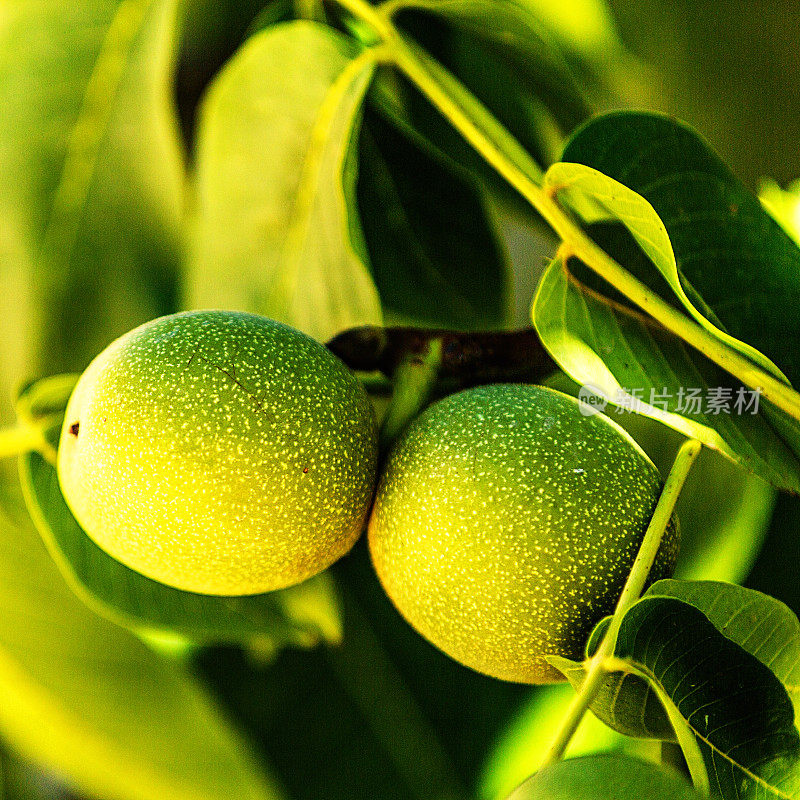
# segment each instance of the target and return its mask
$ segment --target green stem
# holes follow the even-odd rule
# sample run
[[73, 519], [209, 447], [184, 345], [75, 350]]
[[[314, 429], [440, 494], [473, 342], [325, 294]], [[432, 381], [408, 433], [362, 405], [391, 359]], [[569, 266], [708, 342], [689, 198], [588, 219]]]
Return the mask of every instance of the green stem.
[[590, 661], [585, 680], [566, 712], [564, 718], [541, 766], [561, 760], [584, 715], [599, 691], [607, 674], [607, 660], [612, 654], [624, 615], [640, 596], [644, 588], [660, 547], [666, 529], [687, 476], [702, 447], [701, 443], [693, 439], [685, 442], [679, 450], [662, 491], [630, 573], [618, 601], [609, 627], [597, 650]]
[[[409, 46], [381, 8], [377, 9], [363, 0], [336, 0], [340, 5], [372, 27], [388, 48], [389, 59], [428, 99], [464, 138], [548, 223], [567, 246], [568, 250], [664, 327], [753, 389], [757, 389], [764, 398], [796, 419], [800, 420], [800, 395], [785, 383], [754, 365], [748, 358], [718, 340], [711, 332], [663, 300], [606, 253], [579, 227], [557, 201], [557, 187], [542, 188], [542, 172], [529, 156], [522, 161], [519, 156], [526, 154], [524, 149], [505, 129], [503, 138], [514, 145], [514, 159], [510, 158], [454, 99]], [[503, 127], [483, 108], [482, 113], [497, 128]], [[476, 108], [481, 105], [473, 98]]]
[[430, 397], [435, 386], [442, 359], [442, 339], [434, 339], [428, 343], [425, 351], [420, 354], [408, 354], [397, 368], [393, 376], [393, 392], [389, 407], [381, 427], [379, 444], [381, 453], [385, 454], [410, 421], [418, 415]]
[[0, 459], [15, 456], [34, 451], [41, 453], [52, 464], [55, 460], [55, 453], [52, 447], [45, 438], [41, 428], [25, 424], [21, 424], [16, 426], [0, 430]]
[[396, 39], [399, 35], [393, 24], [382, 11], [364, 0], [336, 0], [337, 4], [348, 11], [355, 17], [370, 25], [378, 36], [387, 43]]

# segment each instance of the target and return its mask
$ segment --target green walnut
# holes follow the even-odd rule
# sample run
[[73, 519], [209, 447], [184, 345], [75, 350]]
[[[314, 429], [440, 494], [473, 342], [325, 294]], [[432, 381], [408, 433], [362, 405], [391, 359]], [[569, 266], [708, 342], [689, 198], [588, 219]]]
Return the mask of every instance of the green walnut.
[[[411, 625], [448, 655], [473, 669], [504, 680], [539, 684], [564, 680], [544, 659], [548, 653], [581, 660], [584, 644], [596, 622], [611, 613], [633, 563], [661, 489], [660, 473], [624, 429], [602, 414], [585, 415], [576, 399], [541, 386], [497, 385], [463, 391], [435, 403], [414, 421], [395, 445], [380, 480], [368, 530], [371, 558], [386, 592]], [[678, 525], [672, 518], [649, 580], [671, 575], [678, 549]]]
[[376, 477], [377, 433], [372, 407], [361, 385], [343, 363], [318, 342], [290, 327], [255, 315], [222, 311], [198, 311], [157, 318], [116, 340], [92, 362], [78, 382], [68, 404], [58, 452], [58, 475], [65, 499], [82, 528], [107, 553], [145, 576], [187, 591], [223, 595], [257, 594], [296, 584], [322, 571], [350, 549], [363, 529]]

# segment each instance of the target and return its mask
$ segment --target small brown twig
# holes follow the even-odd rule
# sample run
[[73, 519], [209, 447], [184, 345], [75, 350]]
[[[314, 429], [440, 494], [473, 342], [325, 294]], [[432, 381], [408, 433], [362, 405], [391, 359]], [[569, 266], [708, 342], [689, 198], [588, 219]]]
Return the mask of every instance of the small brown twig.
[[538, 382], [557, 368], [533, 328], [504, 332], [486, 331], [464, 332], [425, 328], [365, 326], [345, 330], [328, 342], [327, 347], [353, 370], [369, 372], [378, 371], [391, 378], [399, 365], [415, 354], [424, 355], [433, 340], [441, 340], [441, 359], [438, 374], [441, 381], [455, 384], [462, 387], [497, 382]]

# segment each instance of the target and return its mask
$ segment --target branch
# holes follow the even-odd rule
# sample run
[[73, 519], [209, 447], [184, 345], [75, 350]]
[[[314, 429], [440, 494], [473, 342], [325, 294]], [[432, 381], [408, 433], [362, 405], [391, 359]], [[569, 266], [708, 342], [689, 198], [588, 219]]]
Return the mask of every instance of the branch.
[[438, 369], [439, 381], [455, 383], [462, 387], [498, 382], [537, 382], [556, 370], [557, 366], [546, 351], [533, 328], [507, 332], [466, 332], [404, 327], [382, 328], [375, 325], [348, 329], [334, 337], [328, 344], [328, 348], [353, 370], [369, 372], [378, 371], [391, 378], [399, 366], [410, 357], [422, 357], [428, 350], [432, 341], [441, 341], [441, 359]]

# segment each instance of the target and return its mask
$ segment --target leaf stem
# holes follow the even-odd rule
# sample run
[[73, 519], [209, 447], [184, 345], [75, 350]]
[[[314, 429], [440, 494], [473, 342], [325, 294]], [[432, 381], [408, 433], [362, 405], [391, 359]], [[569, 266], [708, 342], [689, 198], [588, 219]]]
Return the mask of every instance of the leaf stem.
[[399, 35], [393, 24], [380, 9], [375, 7], [365, 0], [334, 0], [338, 5], [348, 11], [355, 17], [370, 25], [378, 36], [385, 42], [394, 41]]
[[[800, 421], [800, 395], [790, 386], [756, 366], [752, 361], [723, 343], [701, 325], [668, 304], [600, 248], [557, 202], [558, 187], [543, 188], [543, 173], [515, 138], [473, 97], [470, 101], [497, 130], [503, 129], [503, 139], [514, 147], [514, 159], [508, 156], [458, 103], [409, 45], [381, 7], [377, 9], [364, 0], [336, 0], [340, 5], [372, 27], [388, 48], [389, 59], [427, 98], [476, 151], [535, 209], [562, 239], [569, 251], [667, 329], [750, 387], [758, 390], [765, 399]], [[392, 14], [396, 9], [390, 4], [385, 10]]]
[[387, 412], [380, 430], [379, 447], [381, 454], [385, 454], [410, 421], [418, 415], [430, 397], [435, 385], [442, 359], [442, 340], [437, 338], [430, 341], [422, 354], [408, 354], [397, 368], [393, 377], [393, 392]]
[[590, 661], [585, 680], [566, 712], [561, 725], [542, 763], [542, 767], [562, 758], [583, 717], [600, 689], [607, 673], [607, 660], [612, 654], [625, 612], [637, 601], [645, 586], [676, 503], [692, 465], [702, 449], [700, 441], [689, 439], [681, 446], [666, 481], [627, 580], [618, 600], [610, 625], [597, 650]]
[[41, 429], [25, 423], [0, 430], [0, 459], [15, 456], [34, 451], [39, 452], [51, 463], [55, 463], [55, 452], [53, 448], [47, 441]]

